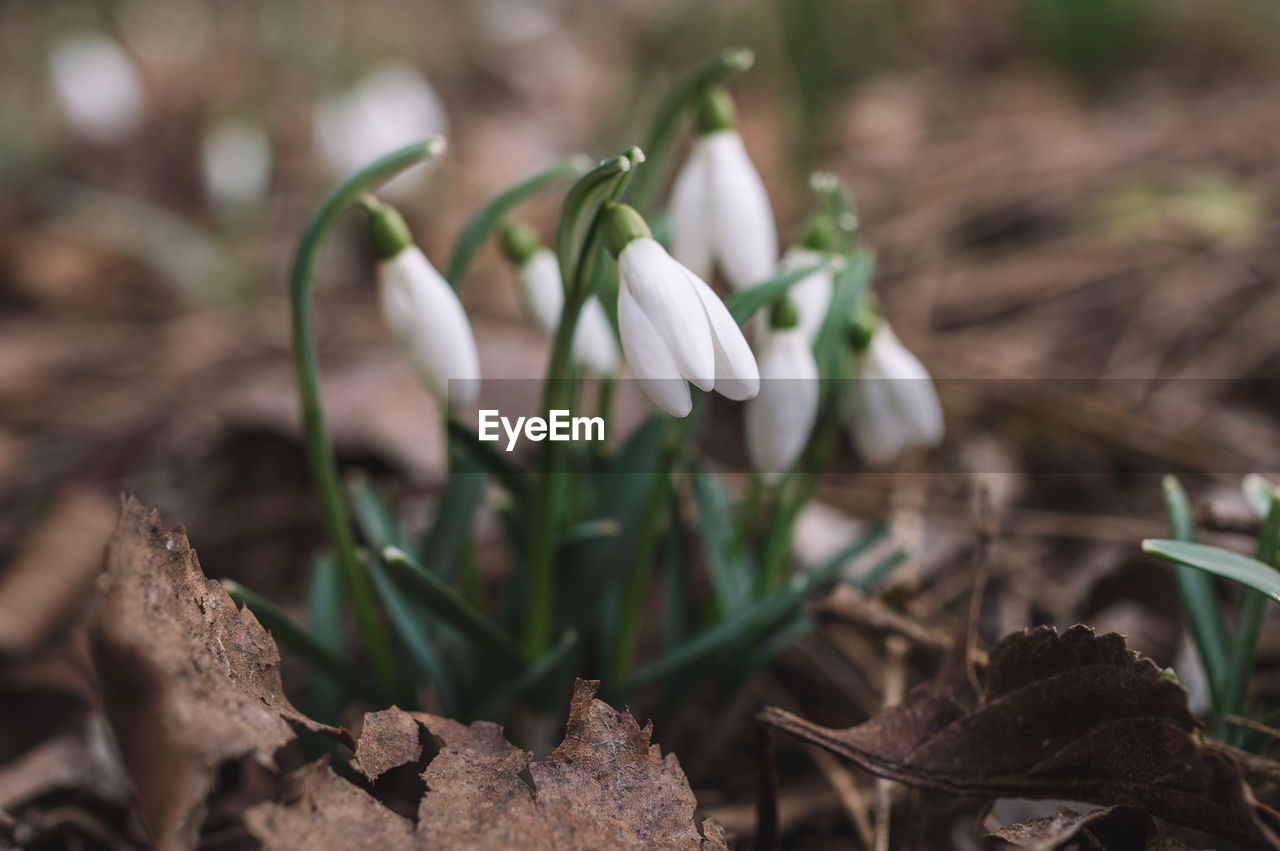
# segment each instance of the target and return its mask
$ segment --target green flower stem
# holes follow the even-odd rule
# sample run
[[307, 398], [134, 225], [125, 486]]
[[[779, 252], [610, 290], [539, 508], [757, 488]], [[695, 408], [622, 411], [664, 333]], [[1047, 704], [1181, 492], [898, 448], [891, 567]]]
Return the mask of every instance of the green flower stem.
[[668, 505], [671, 476], [681, 456], [697, 415], [693, 413], [682, 419], [672, 419], [669, 424], [662, 452], [652, 478], [638, 525], [638, 535], [633, 559], [620, 602], [613, 649], [609, 660], [608, 677], [604, 683], [609, 694], [619, 697], [628, 681], [637, 643], [645, 593], [652, 570], [660, 521]]
[[[1253, 589], [1245, 589], [1232, 642], [1229, 647], [1225, 681], [1223, 715], [1246, 715], [1248, 694], [1254, 659], [1267, 604], [1267, 596]], [[1267, 516], [1263, 523], [1257, 550], [1258, 560], [1277, 568], [1278, 558], [1277, 547], [1280, 542], [1280, 498], [1273, 495]], [[1247, 734], [1247, 728], [1232, 727], [1229, 740], [1232, 744], [1241, 745]]]
[[[571, 356], [573, 336], [578, 317], [589, 293], [588, 262], [599, 249], [598, 225], [600, 209], [620, 188], [634, 164], [643, 161], [643, 154], [634, 148], [624, 154], [602, 162], [573, 185], [564, 201], [556, 241], [556, 251], [566, 289], [564, 306], [552, 346], [552, 351], [542, 396], [542, 411], [571, 408], [575, 395]], [[533, 503], [534, 515], [530, 524], [526, 583], [523, 649], [530, 662], [544, 657], [550, 645], [554, 615], [555, 583], [555, 558], [560, 521], [568, 503], [568, 476], [562, 442], [545, 441], [539, 466], [539, 498]]]
[[794, 525], [802, 509], [812, 496], [819, 479], [819, 471], [826, 469], [834, 452], [839, 432], [839, 420], [836, 400], [832, 394], [820, 410], [816, 430], [799, 461], [776, 487], [760, 571], [757, 577], [756, 596], [762, 598], [783, 585], [790, 552]]
[[706, 89], [752, 67], [755, 55], [749, 48], [735, 47], [725, 49], [696, 67], [670, 89], [657, 108], [644, 148], [655, 164], [653, 168], [648, 169], [633, 182], [627, 202], [646, 213], [666, 171], [663, 167], [680, 128], [681, 120], [692, 108], [698, 105]]
[[386, 155], [355, 174], [335, 188], [312, 217], [299, 244], [291, 273], [290, 290], [293, 336], [293, 355], [296, 368], [307, 456], [319, 492], [325, 525], [355, 617], [379, 685], [391, 696], [398, 692], [400, 676], [387, 634], [377, 616], [370, 585], [356, 553], [351, 525], [342, 498], [335, 454], [324, 427], [315, 341], [312, 327], [310, 289], [317, 255], [325, 237], [340, 217], [368, 191], [412, 165], [443, 152], [444, 140], [434, 137]]

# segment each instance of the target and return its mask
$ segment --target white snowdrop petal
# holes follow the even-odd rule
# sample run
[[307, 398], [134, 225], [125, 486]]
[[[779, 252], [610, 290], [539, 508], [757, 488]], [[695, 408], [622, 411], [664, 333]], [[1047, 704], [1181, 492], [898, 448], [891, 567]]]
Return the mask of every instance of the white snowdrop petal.
[[270, 139], [262, 125], [249, 119], [227, 119], [213, 126], [203, 139], [201, 151], [204, 180], [207, 193], [214, 203], [227, 207], [244, 207], [256, 204], [265, 196], [271, 176], [272, 156]]
[[888, 463], [905, 448], [904, 439], [905, 430], [902, 426], [896, 410], [896, 403], [891, 392], [891, 382], [875, 370], [865, 369], [851, 381], [852, 385], [842, 401], [842, 414], [858, 454], [869, 466], [878, 467]]
[[[830, 306], [834, 285], [834, 278], [829, 268], [825, 267], [794, 284], [788, 291], [788, 296], [796, 307], [798, 315], [798, 325], [804, 332], [811, 344], [816, 340]], [[787, 272], [824, 262], [828, 258], [822, 253], [799, 246], [793, 246], [784, 255], [779, 264], [779, 272]]]
[[688, 159], [677, 176], [672, 188], [670, 204], [671, 238], [671, 254], [676, 260], [702, 278], [710, 278], [713, 263], [712, 242], [712, 214], [706, 137], [700, 137], [693, 142]]
[[63, 37], [53, 48], [49, 57], [49, 68], [55, 93], [71, 128], [83, 137], [93, 142], [106, 143], [119, 141], [136, 129], [141, 121], [145, 107], [144, 89], [134, 63], [119, 45], [109, 38], [95, 34], [79, 34]]
[[906, 448], [936, 446], [942, 439], [945, 427], [942, 409], [933, 383], [919, 359], [902, 345], [887, 323], [881, 322], [877, 328], [867, 352], [856, 361], [854, 390], [846, 399], [846, 412], [855, 445], [868, 463], [874, 465], [886, 463]]
[[416, 246], [410, 246], [378, 266], [381, 306], [384, 320], [406, 359], [441, 405], [470, 406], [479, 392], [479, 360], [473, 335], [465, 313], [455, 293]]
[[628, 289], [640, 310], [670, 353], [679, 369], [679, 373], [701, 389], [708, 390], [714, 385], [716, 353], [708, 326], [707, 313], [702, 307], [698, 295], [687, 283], [688, 272], [668, 255], [655, 240], [640, 237], [628, 243], [619, 254], [618, 263], [621, 289]]
[[723, 130], [704, 137], [709, 184], [711, 241], [715, 258], [730, 285], [740, 290], [759, 284], [772, 276], [778, 257], [777, 240], [772, 210], [763, 182], [748, 156], [738, 133], [732, 130]]
[[537, 324], [547, 335], [554, 335], [559, 325], [563, 308], [564, 294], [561, 275], [555, 253], [547, 247], [541, 247], [517, 271], [526, 305]]
[[575, 362], [589, 374], [599, 377], [616, 374], [619, 364], [617, 340], [603, 307], [597, 298], [591, 297], [586, 301], [580, 313], [574, 336], [573, 353]]
[[701, 303], [711, 330], [715, 359], [714, 390], [732, 400], [743, 400], [752, 398], [759, 392], [760, 374], [755, 358], [741, 330], [722, 301], [702, 279], [685, 269], [686, 277]]
[[687, 416], [693, 407], [689, 389], [674, 358], [636, 300], [625, 286], [619, 290], [618, 307], [619, 329], [623, 351], [632, 371], [643, 390], [653, 403], [668, 414], [678, 417]]
[[785, 331], [767, 334], [762, 343], [759, 363], [761, 378], [760, 394], [746, 404], [745, 427], [748, 453], [754, 469], [773, 478], [793, 467], [806, 446], [816, 418], [819, 399], [818, 371], [807, 339], [798, 327]]

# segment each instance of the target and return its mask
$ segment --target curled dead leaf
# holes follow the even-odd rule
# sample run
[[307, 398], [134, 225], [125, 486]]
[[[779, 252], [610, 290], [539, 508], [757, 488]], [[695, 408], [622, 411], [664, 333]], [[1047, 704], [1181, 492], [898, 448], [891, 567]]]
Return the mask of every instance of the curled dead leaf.
[[975, 695], [964, 677], [916, 687], [905, 699], [860, 725], [842, 730], [824, 728], [778, 708], [766, 708], [759, 720], [844, 757], [876, 775], [923, 788], [959, 794], [993, 797], [1053, 798], [1133, 806], [1170, 821], [1257, 847], [1280, 848], [1280, 814], [1255, 800], [1238, 763], [1228, 752], [1206, 746], [1200, 739], [1198, 723], [1187, 707], [1185, 691], [1175, 682], [1161, 678], [1159, 667], [1126, 648], [1122, 635], [1096, 635], [1088, 627], [1076, 626], [1061, 635], [1046, 626], [1007, 636], [993, 650], [982, 676], [983, 696]]
[[261, 842], [265, 851], [296, 851], [300, 849], [341, 849], [345, 851], [403, 851], [425, 847], [414, 838], [413, 822], [393, 812], [364, 791], [340, 777], [322, 759], [301, 768], [289, 775], [280, 802], [259, 804], [245, 812], [245, 823], [250, 833]]
[[183, 528], [165, 529], [158, 514], [131, 497], [123, 501], [120, 521], [108, 544], [105, 566], [98, 583], [101, 598], [90, 626], [91, 651], [105, 710], [137, 794], [139, 811], [156, 846], [167, 849], [194, 847], [217, 774], [224, 765], [248, 760], [273, 768], [275, 752], [294, 738], [292, 723], [348, 742], [345, 732], [311, 721], [296, 710], [285, 697], [279, 673], [279, 653], [270, 636], [247, 609], [239, 609], [218, 583], [205, 578]]
[[1148, 813], [1132, 807], [1116, 806], [1080, 814], [1061, 806], [1051, 816], [1039, 817], [1006, 826], [990, 836], [1027, 851], [1132, 851], [1191, 851], [1190, 847], [1168, 836]]

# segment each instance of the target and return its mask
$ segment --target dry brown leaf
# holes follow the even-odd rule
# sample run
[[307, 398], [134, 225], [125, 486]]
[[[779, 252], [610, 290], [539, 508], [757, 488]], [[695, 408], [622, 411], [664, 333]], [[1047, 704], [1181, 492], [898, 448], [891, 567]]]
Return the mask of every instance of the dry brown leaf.
[[415, 837], [412, 822], [388, 809], [365, 792], [337, 775], [323, 759], [298, 769], [287, 780], [281, 802], [256, 805], [245, 813], [245, 821], [250, 833], [261, 842], [265, 851], [296, 851], [300, 849], [341, 849], [345, 851], [397, 851], [424, 847]]
[[421, 713], [410, 713], [393, 706], [386, 710], [366, 713], [357, 743], [353, 765], [371, 782], [376, 781], [384, 773], [398, 766], [418, 762], [422, 755], [422, 748], [420, 740], [420, 719], [424, 717]]
[[1007, 826], [991, 835], [1016, 847], [1032, 851], [1154, 851], [1192, 851], [1188, 846], [1168, 836], [1147, 813], [1132, 807], [1116, 806], [1080, 814], [1061, 806], [1052, 816], [1034, 818]]
[[[651, 743], [652, 725], [641, 728], [628, 712], [619, 712], [593, 697], [599, 682], [578, 681], [563, 742], [541, 762], [531, 763], [531, 755], [506, 741], [499, 725], [483, 721], [467, 725], [425, 713], [409, 713], [395, 708], [367, 715], [357, 748], [360, 769], [372, 780], [395, 766], [416, 762], [421, 756], [417, 725], [425, 726], [443, 745], [422, 774], [428, 788], [419, 806], [418, 839], [422, 848], [508, 848], [533, 849], [660, 848], [718, 849], [726, 847], [719, 827], [708, 820], [700, 833], [693, 820], [696, 801], [674, 754], [661, 755], [659, 746]], [[532, 786], [521, 776], [527, 768]]]
[[271, 768], [276, 751], [293, 739], [292, 723], [342, 739], [346, 733], [312, 722], [296, 710], [284, 696], [279, 671], [279, 652], [269, 635], [248, 610], [240, 610], [218, 583], [205, 578], [182, 527], [166, 530], [157, 512], [146, 510], [135, 497], [124, 499], [119, 525], [109, 541], [104, 571], [99, 580], [101, 598], [90, 628], [92, 653], [106, 711], [137, 794], [139, 810], [155, 844], [164, 849], [194, 847], [217, 772], [226, 764], [249, 760]]
[[1198, 723], [1187, 707], [1185, 693], [1177, 683], [1162, 678], [1158, 666], [1127, 649], [1122, 635], [1096, 636], [1092, 630], [1078, 625], [1061, 635], [1046, 626], [1008, 636], [993, 649], [982, 677], [985, 695], [975, 696], [965, 677], [922, 685], [866, 723], [843, 730], [828, 729], [776, 708], [765, 709], [760, 720], [847, 758], [876, 775], [924, 788], [983, 797], [1057, 798], [1137, 807], [1167, 820], [1258, 847], [1280, 848], [1280, 814], [1254, 799], [1236, 759], [1201, 742]]

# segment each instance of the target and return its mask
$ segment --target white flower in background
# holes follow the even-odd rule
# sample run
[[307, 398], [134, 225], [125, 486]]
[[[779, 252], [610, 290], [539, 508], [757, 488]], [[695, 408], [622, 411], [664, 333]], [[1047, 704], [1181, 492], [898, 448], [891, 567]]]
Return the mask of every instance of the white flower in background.
[[773, 309], [769, 328], [758, 340], [761, 392], [745, 406], [745, 433], [748, 455], [754, 469], [772, 480], [793, 467], [806, 446], [816, 419], [819, 400], [818, 370], [809, 340], [800, 324], [796, 306], [786, 299]]
[[471, 405], [478, 395], [480, 372], [476, 345], [468, 319], [454, 291], [414, 243], [404, 222], [392, 206], [373, 202], [368, 219], [368, 229], [378, 263], [377, 272], [381, 310], [384, 320], [405, 358], [442, 407]]
[[211, 201], [220, 206], [231, 209], [247, 208], [259, 204], [266, 194], [270, 180], [272, 165], [271, 141], [265, 129], [258, 122], [243, 118], [221, 120], [209, 130], [202, 142], [201, 151], [203, 175], [206, 191]]
[[[503, 246], [508, 259], [515, 265], [526, 305], [539, 327], [552, 338], [558, 330], [564, 304], [564, 288], [557, 258], [553, 251], [539, 243], [536, 236], [526, 227], [515, 225], [507, 228], [503, 234]], [[590, 296], [582, 306], [574, 332], [572, 355], [576, 365], [589, 374], [599, 377], [616, 374], [619, 366], [619, 357], [616, 339], [603, 307], [595, 296]]]
[[671, 257], [652, 237], [647, 225], [634, 209], [615, 203], [606, 208], [602, 228], [608, 250], [617, 258], [619, 274], [618, 321], [623, 352], [642, 389], [657, 406], [673, 416], [684, 417], [693, 405], [687, 381], [705, 391], [714, 390], [733, 400], [752, 399], [759, 391], [759, 370], [743, 334], [722, 301], [702, 279]]
[[817, 214], [809, 219], [803, 227], [801, 241], [787, 250], [780, 261], [778, 271], [784, 273], [820, 264], [821, 268], [792, 285], [788, 291], [788, 296], [795, 305], [798, 315], [798, 324], [811, 344], [815, 341], [828, 312], [834, 288], [835, 271], [831, 263], [830, 248], [835, 226], [827, 215]]
[[55, 44], [49, 56], [49, 67], [55, 92], [72, 130], [89, 141], [99, 143], [117, 142], [128, 136], [140, 125], [145, 109], [145, 93], [138, 73], [132, 60], [116, 42], [105, 36], [96, 34], [78, 34], [64, 37]]
[[[385, 154], [433, 135], [447, 135], [448, 121], [442, 102], [427, 80], [414, 68], [401, 64], [387, 64], [369, 73], [348, 90], [317, 103], [313, 119], [313, 136], [325, 163], [335, 178], [344, 178]], [[382, 192], [391, 195], [404, 195], [414, 190], [431, 167], [429, 162], [408, 170], [383, 187]]]
[[762, 180], [747, 155], [742, 140], [734, 127], [734, 108], [728, 93], [718, 86], [709, 89], [698, 115], [698, 132], [688, 159], [674, 182], [670, 204], [672, 256], [701, 278], [709, 278], [716, 264], [734, 289], [745, 289], [772, 277], [777, 262], [778, 250], [773, 214]]
[[887, 463], [904, 450], [916, 447], [932, 447], [941, 442], [944, 432], [943, 414], [934, 384], [921, 362], [901, 344], [886, 321], [880, 320], [874, 329], [865, 351], [855, 355], [851, 380], [842, 400], [843, 417], [857, 451], [868, 465], [877, 466]]

